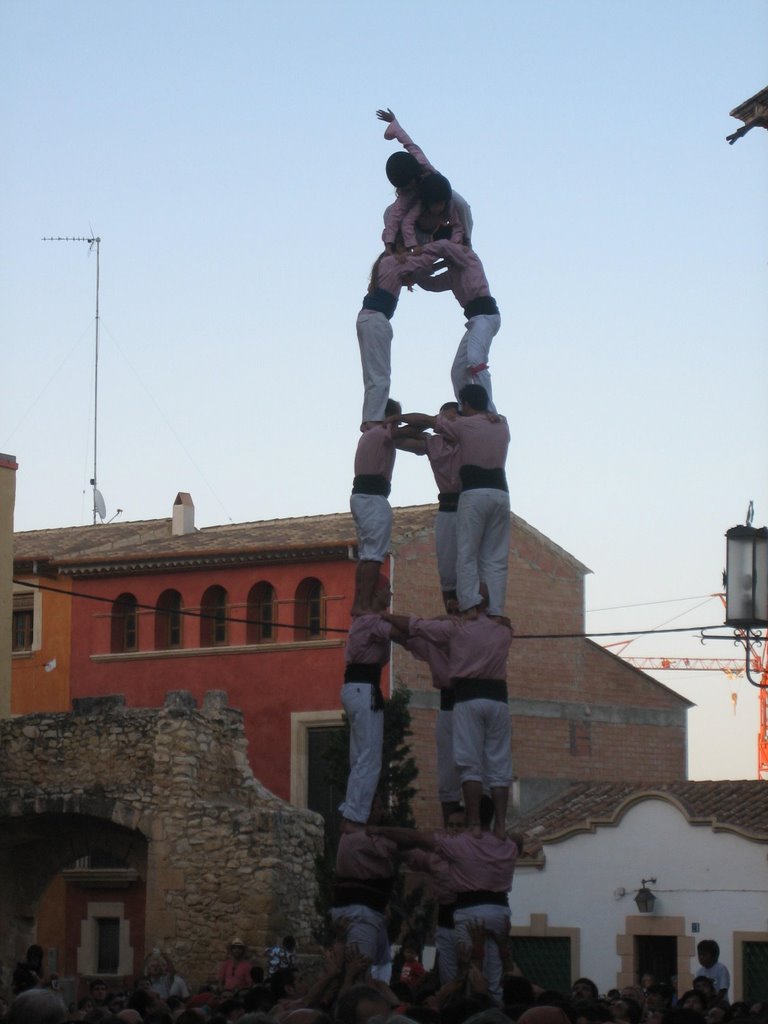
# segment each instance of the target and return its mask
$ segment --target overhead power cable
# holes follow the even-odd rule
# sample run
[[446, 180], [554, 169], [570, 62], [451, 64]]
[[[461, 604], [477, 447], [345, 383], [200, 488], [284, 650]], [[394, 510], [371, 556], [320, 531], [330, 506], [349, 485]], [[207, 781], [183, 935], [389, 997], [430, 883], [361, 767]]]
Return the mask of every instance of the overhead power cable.
[[[514, 634], [515, 640], [535, 640], [590, 639], [623, 636], [637, 636], [676, 633], [696, 633], [720, 628], [722, 624], [638, 630], [629, 629], [613, 632], [593, 632], [528, 634]], [[129, 607], [133, 609], [164, 614], [176, 614], [191, 618], [216, 620], [239, 624], [269, 626], [273, 628], [299, 629], [308, 630], [317, 628], [306, 624], [290, 623], [220, 614], [216, 612], [207, 612], [200, 609], [164, 609], [155, 605], [137, 602]], [[116, 602], [115, 598], [97, 595], [14, 579], [15, 584], [65, 596], [108, 604], [114, 606]], [[331, 627], [323, 627], [323, 633], [347, 634], [350, 630]]]

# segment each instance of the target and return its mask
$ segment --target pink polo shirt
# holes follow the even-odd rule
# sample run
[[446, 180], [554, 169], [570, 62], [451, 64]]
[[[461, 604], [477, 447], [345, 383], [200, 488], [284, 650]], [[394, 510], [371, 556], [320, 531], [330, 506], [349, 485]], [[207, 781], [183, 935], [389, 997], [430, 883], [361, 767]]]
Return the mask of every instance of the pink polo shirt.
[[484, 890], [495, 892], [508, 892], [511, 888], [515, 864], [519, 853], [517, 844], [510, 839], [501, 840], [490, 832], [483, 832], [479, 838], [467, 832], [456, 835], [444, 833], [435, 833], [435, 851], [448, 863], [451, 885], [456, 893]]
[[457, 259], [457, 254], [453, 251], [457, 248], [464, 250], [448, 240], [438, 240], [424, 246], [420, 255], [406, 254], [404, 260], [399, 260], [395, 255], [383, 257], [378, 266], [378, 287], [388, 291], [397, 299], [406, 279], [410, 276], [429, 275], [437, 259]]
[[394, 874], [397, 846], [394, 842], [381, 836], [372, 836], [362, 830], [342, 834], [339, 841], [335, 869], [338, 877], [363, 880], [377, 878], [389, 878]]
[[438, 690], [450, 688], [450, 669], [447, 646], [440, 646], [430, 642], [422, 637], [410, 637], [404, 645], [405, 649], [418, 660], [428, 664], [432, 677], [433, 687]]
[[460, 463], [460, 455], [458, 443], [442, 434], [432, 434], [426, 436], [426, 452], [439, 493], [457, 493], [461, 491], [462, 485], [459, 473]]
[[353, 617], [345, 647], [345, 664], [373, 664], [382, 666], [388, 663], [390, 655], [390, 641], [392, 626], [377, 613], [368, 613]]
[[392, 425], [384, 423], [373, 426], [363, 432], [358, 442], [354, 464], [354, 475], [377, 475], [382, 476], [391, 483], [396, 453], [394, 442], [392, 438]]
[[422, 638], [438, 646], [448, 645], [449, 679], [483, 679], [506, 680], [508, 654], [512, 640], [512, 632], [509, 626], [480, 612], [475, 620], [455, 617], [440, 619], [421, 619], [411, 616], [409, 620], [409, 632], [413, 637]]
[[484, 412], [468, 416], [462, 416], [452, 421], [441, 415], [436, 418], [435, 431], [458, 443], [460, 452], [459, 457], [459, 466], [472, 465], [487, 469], [503, 469], [506, 463], [510, 434], [507, 421], [502, 417], [495, 423]]
[[422, 289], [437, 292], [451, 290], [462, 308], [474, 299], [491, 296], [488, 281], [482, 264], [475, 251], [462, 248], [464, 260], [447, 261], [448, 267], [447, 271], [434, 277], [419, 276], [417, 283]]
[[452, 887], [452, 878], [449, 864], [439, 854], [422, 850], [408, 850], [404, 855], [404, 860], [407, 867], [412, 870], [422, 872], [429, 875], [435, 897], [440, 904], [446, 905], [455, 903], [455, 893]]

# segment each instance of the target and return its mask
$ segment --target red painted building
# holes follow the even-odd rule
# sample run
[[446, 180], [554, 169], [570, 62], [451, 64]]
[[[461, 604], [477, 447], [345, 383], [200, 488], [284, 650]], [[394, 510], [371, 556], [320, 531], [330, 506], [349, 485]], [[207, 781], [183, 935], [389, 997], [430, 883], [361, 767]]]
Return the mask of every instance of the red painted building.
[[[37, 622], [38, 662], [62, 661], [69, 673], [62, 672], [56, 707], [74, 697], [123, 693], [131, 706], [160, 706], [169, 690], [189, 689], [200, 702], [208, 689], [226, 690], [230, 705], [243, 710], [251, 764], [256, 777], [278, 795], [301, 806], [321, 807], [324, 797], [311, 791], [323, 735], [341, 723], [340, 688], [343, 672], [343, 646], [354, 586], [355, 530], [349, 513], [195, 529], [191, 497], [179, 494], [171, 518], [16, 534], [16, 577], [72, 591], [47, 607], [48, 621]], [[524, 806], [571, 780], [659, 781], [686, 777], [686, 700], [587, 640], [519, 640], [513, 643], [509, 679], [517, 802]], [[582, 632], [586, 566], [522, 520], [513, 516], [507, 610], [520, 636]], [[442, 612], [433, 554], [434, 505], [395, 509], [390, 565], [396, 611], [432, 615]], [[425, 668], [395, 647], [392, 664], [393, 677], [411, 688], [415, 751], [420, 770], [417, 818], [425, 825], [437, 821], [432, 730], [438, 703]], [[70, 650], [48, 651], [46, 636], [61, 644], [60, 616], [67, 609]], [[29, 686], [23, 652], [16, 652], [14, 690]]]

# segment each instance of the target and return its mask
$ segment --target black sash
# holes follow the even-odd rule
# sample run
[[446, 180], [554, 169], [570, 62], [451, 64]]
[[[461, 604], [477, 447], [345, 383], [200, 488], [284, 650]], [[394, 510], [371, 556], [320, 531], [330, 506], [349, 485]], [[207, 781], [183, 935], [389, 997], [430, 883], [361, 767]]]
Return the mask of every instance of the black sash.
[[506, 681], [486, 678], [464, 678], [460, 677], [452, 679], [452, 683], [455, 693], [455, 700], [457, 704], [476, 699], [486, 699], [504, 703], [508, 703]]
[[468, 303], [464, 308], [464, 314], [466, 319], [470, 319], [475, 316], [480, 315], [496, 315], [500, 313], [496, 302], [494, 298], [490, 296], [479, 296]]
[[391, 320], [395, 312], [397, 306], [398, 300], [394, 295], [385, 289], [378, 288], [373, 292], [368, 294], [363, 298], [362, 307], [368, 310], [380, 312], [385, 315], [388, 320]]
[[459, 496], [459, 492], [440, 492], [438, 495], [439, 511], [448, 512], [455, 512], [457, 509]]
[[447, 711], [452, 711], [455, 705], [456, 697], [454, 690], [451, 688], [444, 688], [440, 690], [440, 710]]
[[508, 493], [506, 476], [503, 468], [496, 468], [490, 469], [470, 464], [460, 467], [460, 476], [462, 483], [463, 491], [484, 488], [497, 489]]
[[437, 922], [437, 926], [449, 929], [454, 929], [454, 915], [455, 903], [449, 904], [442, 904], [438, 906]]
[[341, 877], [336, 879], [333, 892], [333, 907], [342, 907], [356, 905], [363, 905], [383, 914], [386, 910], [394, 879], [393, 877], [361, 880]]
[[369, 663], [351, 663], [346, 665], [344, 680], [345, 684], [362, 685], [368, 685], [372, 687], [371, 698], [371, 708], [375, 711], [382, 711], [384, 707], [384, 699], [380, 687], [381, 666]]
[[496, 892], [485, 890], [478, 890], [458, 893], [456, 901], [456, 909], [462, 909], [485, 904], [504, 906], [508, 906], [508, 894], [504, 892]]
[[391, 483], [382, 474], [359, 474], [354, 477], [352, 492], [354, 494], [362, 494], [377, 495], [388, 497], [391, 491]]

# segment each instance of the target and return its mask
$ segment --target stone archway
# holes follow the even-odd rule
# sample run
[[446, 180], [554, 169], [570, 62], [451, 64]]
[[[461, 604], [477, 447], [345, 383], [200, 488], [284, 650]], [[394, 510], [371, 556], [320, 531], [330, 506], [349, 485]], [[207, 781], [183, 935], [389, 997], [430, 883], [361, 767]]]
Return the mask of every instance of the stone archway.
[[291, 931], [307, 945], [316, 924], [314, 859], [322, 844], [322, 823], [317, 815], [296, 809], [275, 797], [254, 779], [248, 764], [242, 714], [228, 707], [225, 693], [208, 693], [201, 710], [184, 690], [170, 693], [160, 709], [127, 709], [122, 696], [76, 700], [71, 714], [35, 714], [0, 723], [0, 913], [12, 926], [0, 950], [5, 967], [19, 957], [34, 938], [38, 901], [49, 879], [63, 867], [89, 851], [88, 829], [97, 831], [112, 847], [119, 848], [142, 876], [146, 892], [145, 916], [146, 946], [162, 945], [191, 982], [206, 980], [235, 931], [258, 949], [273, 935]]

